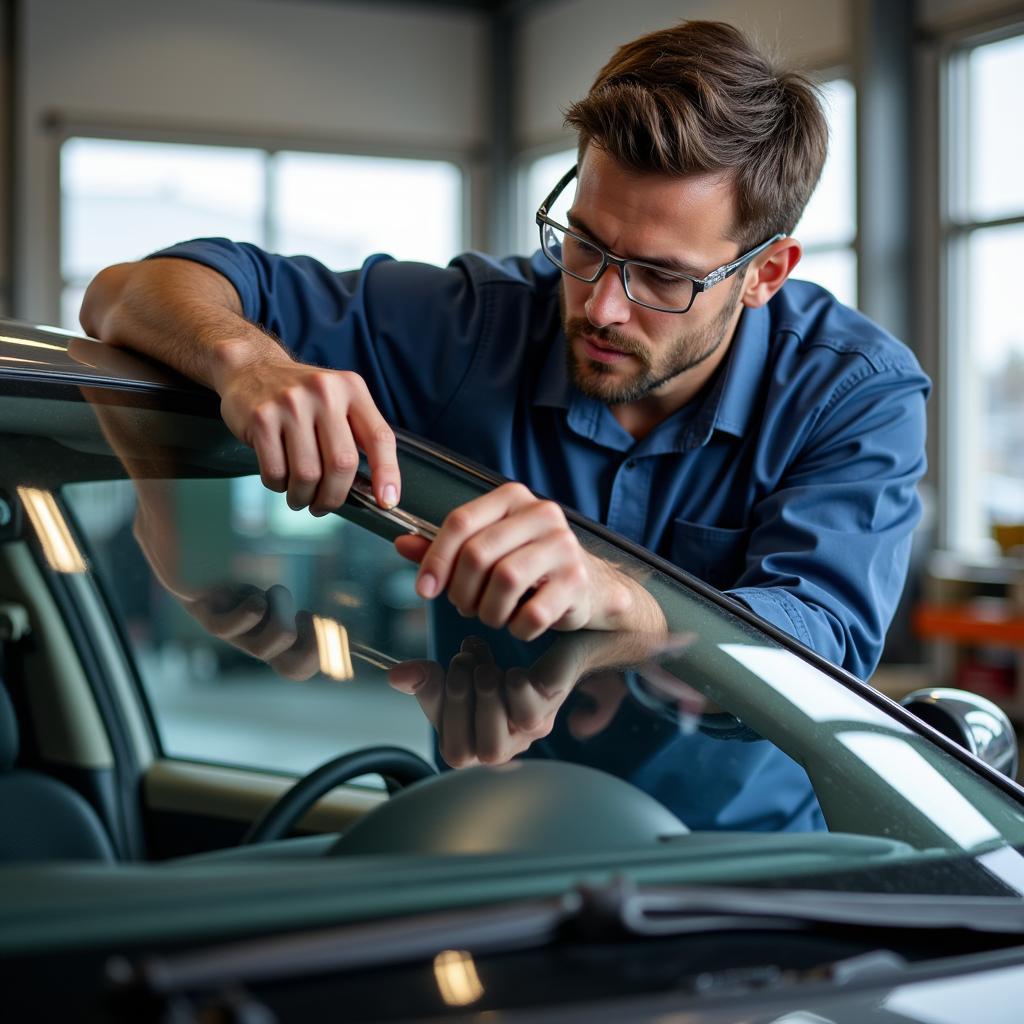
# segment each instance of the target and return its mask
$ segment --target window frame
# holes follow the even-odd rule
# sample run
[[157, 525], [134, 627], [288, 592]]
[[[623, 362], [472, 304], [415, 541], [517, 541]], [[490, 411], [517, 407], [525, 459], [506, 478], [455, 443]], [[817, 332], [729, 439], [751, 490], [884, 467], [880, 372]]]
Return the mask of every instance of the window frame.
[[926, 78], [937, 97], [937, 106], [929, 113], [934, 126], [932, 140], [925, 139], [925, 152], [934, 155], [933, 174], [926, 187], [931, 208], [931, 232], [922, 251], [936, 253], [925, 266], [922, 306], [932, 316], [938, 351], [932, 353], [937, 380], [938, 436], [931, 452], [936, 469], [939, 507], [937, 544], [942, 548], [977, 555], [980, 536], [970, 525], [984, 518], [977, 503], [972, 453], [976, 453], [979, 399], [968, 347], [957, 342], [968, 336], [968, 299], [963, 283], [968, 280], [970, 238], [978, 231], [1024, 224], [1024, 205], [1016, 215], [974, 219], [969, 212], [967, 148], [969, 109], [968, 62], [972, 53], [981, 47], [1024, 35], [1024, 20], [1018, 12], [1011, 16], [972, 24], [944, 34], [925, 52]]
[[265, 180], [267, 184], [262, 221], [267, 248], [273, 249], [272, 203], [270, 185], [273, 173], [273, 157], [284, 152], [339, 156], [447, 162], [457, 167], [461, 183], [459, 251], [481, 246], [482, 221], [478, 197], [482, 189], [484, 169], [479, 155], [468, 151], [442, 147], [409, 146], [383, 142], [269, 132], [232, 132], [181, 126], [143, 126], [132, 123], [97, 122], [54, 119], [50, 124], [53, 149], [50, 191], [53, 216], [51, 223], [47, 283], [47, 315], [53, 324], [60, 321], [64, 290], [77, 284], [64, 278], [62, 263], [63, 209], [61, 182], [61, 156], [65, 142], [74, 138], [145, 143], [157, 143], [260, 150], [264, 155]]

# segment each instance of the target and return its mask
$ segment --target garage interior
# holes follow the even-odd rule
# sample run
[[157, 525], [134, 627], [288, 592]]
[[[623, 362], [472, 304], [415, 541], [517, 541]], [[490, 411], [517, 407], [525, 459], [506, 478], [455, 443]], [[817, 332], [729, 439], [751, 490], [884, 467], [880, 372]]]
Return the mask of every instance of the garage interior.
[[833, 141], [829, 164], [797, 235], [806, 245], [801, 276], [821, 283], [908, 343], [935, 384], [929, 407], [929, 472], [921, 488], [926, 513], [917, 530], [906, 592], [873, 683], [894, 698], [923, 687], [955, 686], [993, 699], [1024, 730], [1024, 345], [1024, 321], [1014, 300], [1024, 249], [1024, 3], [999, 0], [632, 0], [356, 1], [334, 0], [9, 0], [0, 5], [3, 61], [0, 139], [0, 313], [77, 331], [77, 310], [87, 281], [103, 267], [199, 234], [246, 238], [273, 250], [310, 253], [337, 267], [357, 265], [371, 251], [442, 263], [467, 247], [502, 254], [536, 249], [535, 208], [574, 158], [561, 116], [620, 42], [687, 17], [730, 21], [819, 78], [828, 103]]

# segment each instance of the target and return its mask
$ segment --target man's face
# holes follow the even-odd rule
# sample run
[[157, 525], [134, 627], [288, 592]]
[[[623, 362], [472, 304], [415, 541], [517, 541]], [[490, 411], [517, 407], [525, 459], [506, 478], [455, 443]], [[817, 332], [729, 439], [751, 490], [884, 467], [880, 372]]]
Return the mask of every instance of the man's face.
[[[698, 295], [686, 314], [663, 313], [640, 306], [627, 299], [618, 269], [610, 267], [592, 285], [563, 274], [561, 303], [570, 373], [576, 386], [585, 394], [613, 405], [633, 402], [652, 394], [670, 399], [674, 388], [686, 388], [680, 375], [723, 353], [739, 315], [744, 273]], [[617, 256], [666, 265], [699, 278], [740, 255], [737, 242], [727, 237], [736, 210], [732, 182], [717, 175], [700, 175], [682, 179], [629, 172], [598, 147], [589, 146], [580, 165], [576, 197], [568, 213], [569, 225]]]

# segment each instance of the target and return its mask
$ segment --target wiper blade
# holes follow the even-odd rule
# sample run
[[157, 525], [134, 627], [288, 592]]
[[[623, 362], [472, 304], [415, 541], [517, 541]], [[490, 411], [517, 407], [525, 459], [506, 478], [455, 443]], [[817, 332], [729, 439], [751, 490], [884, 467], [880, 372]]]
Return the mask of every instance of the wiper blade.
[[1003, 897], [935, 897], [927, 895], [897, 895], [799, 890], [765, 890], [718, 887], [673, 887], [636, 889], [617, 881], [612, 886], [591, 890], [591, 903], [608, 901], [603, 917], [616, 920], [626, 934], [654, 936], [684, 934], [697, 931], [783, 927], [793, 929], [833, 925], [887, 929], [929, 930], [959, 929], [988, 934], [1024, 934], [1024, 901]]
[[424, 914], [254, 940], [225, 943], [200, 952], [146, 957], [133, 962], [118, 956], [107, 963], [108, 980], [121, 992], [164, 997], [250, 981], [264, 982], [327, 972], [382, 967], [430, 959], [446, 949], [468, 950], [475, 955], [512, 952], [560, 942], [613, 942], [632, 937], [663, 937], [729, 931], [797, 931], [821, 929], [880, 933], [964, 930], [979, 934], [1024, 936], [1024, 901], [997, 897], [935, 897], [713, 887], [638, 888], [622, 879], [602, 887], [583, 886], [562, 896], [466, 910]]

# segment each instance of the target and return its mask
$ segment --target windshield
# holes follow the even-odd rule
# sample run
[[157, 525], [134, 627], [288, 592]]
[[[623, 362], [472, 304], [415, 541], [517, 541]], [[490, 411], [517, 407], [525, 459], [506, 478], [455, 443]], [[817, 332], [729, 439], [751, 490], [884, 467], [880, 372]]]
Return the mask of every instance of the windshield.
[[[551, 632], [528, 644], [461, 616], [444, 597], [426, 604], [414, 592], [415, 567], [398, 556], [390, 542], [403, 528], [354, 504], [321, 519], [289, 509], [283, 497], [262, 487], [251, 454], [208, 418], [112, 403], [109, 392], [90, 391], [90, 404], [33, 402], [33, 418], [47, 429], [19, 439], [15, 470], [24, 507], [43, 509], [33, 521], [54, 570], [84, 574], [100, 587], [123, 633], [166, 757], [303, 774], [339, 753], [379, 744], [401, 747], [447, 770], [514, 759], [571, 762], [614, 775], [653, 799], [679, 824], [662, 830], [696, 878], [735, 881], [844, 870], [881, 859], [912, 863], [975, 855], [1008, 892], [1023, 892], [1021, 858], [1010, 848], [1024, 844], [1024, 816], [1015, 801], [909, 726], [723, 606], [585, 527], [575, 527], [585, 545], [641, 581], [663, 610], [668, 629], [656, 634]], [[413, 443], [402, 447], [403, 509], [431, 524], [492, 485], [478, 475]], [[67, 528], [59, 545], [46, 538], [54, 523]], [[788, 868], [770, 855], [783, 848], [793, 855]], [[27, 421], [9, 401], [7, 424]], [[582, 848], [587, 827], [577, 822]]]

